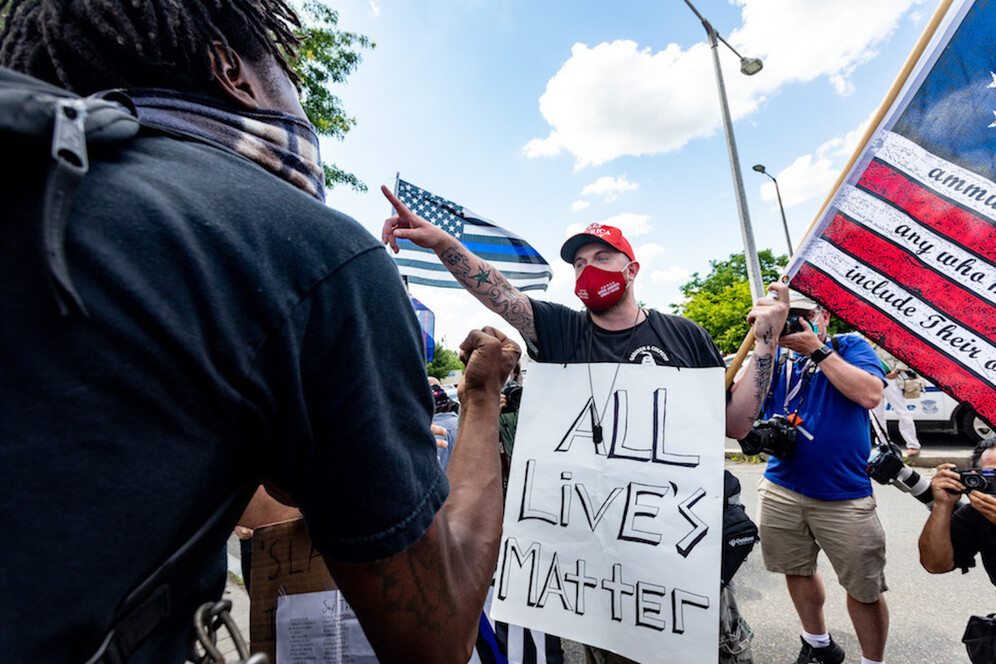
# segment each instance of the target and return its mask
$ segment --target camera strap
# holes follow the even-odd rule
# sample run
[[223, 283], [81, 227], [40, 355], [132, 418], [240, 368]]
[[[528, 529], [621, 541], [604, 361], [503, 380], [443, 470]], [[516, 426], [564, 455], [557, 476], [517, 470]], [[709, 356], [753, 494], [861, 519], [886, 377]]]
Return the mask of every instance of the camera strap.
[[799, 401], [792, 415], [796, 417], [801, 410], [806, 396], [806, 389], [812, 376], [818, 369], [817, 365], [808, 358], [800, 364], [801, 379], [792, 387], [793, 366], [797, 360], [791, 357], [786, 365], [786, 384], [785, 395], [783, 403], [783, 412], [788, 416], [790, 402], [799, 395]]

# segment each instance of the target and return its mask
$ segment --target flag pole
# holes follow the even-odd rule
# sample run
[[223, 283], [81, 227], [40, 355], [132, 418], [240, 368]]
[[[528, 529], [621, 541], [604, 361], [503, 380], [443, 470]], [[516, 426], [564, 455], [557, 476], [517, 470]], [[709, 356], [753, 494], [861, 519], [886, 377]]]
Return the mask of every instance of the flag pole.
[[[393, 192], [395, 196], [398, 196], [399, 190], [400, 172], [396, 171], [395, 183], [394, 184]], [[407, 275], [401, 275], [401, 277], [406, 291], [410, 296], [410, 291], [408, 279]], [[392, 215], [397, 213], [398, 211], [394, 210], [392, 206]]]
[[[949, 10], [953, 0], [942, 0], [911, 52], [880, 106], [873, 117], [860, 142], [842, 171], [806, 232], [805, 237], [808, 237], [851, 170], [886, 114], [892, 106], [941, 22]], [[726, 372], [725, 383], [728, 390], [755, 340], [753, 326], [744, 339]], [[784, 284], [789, 282], [788, 276], [782, 276], [781, 280]]]
[[744, 361], [755, 340], [755, 335], [753, 325], [745, 337], [726, 371], [725, 378], [725, 384], [726, 390], [730, 388], [736, 375]]

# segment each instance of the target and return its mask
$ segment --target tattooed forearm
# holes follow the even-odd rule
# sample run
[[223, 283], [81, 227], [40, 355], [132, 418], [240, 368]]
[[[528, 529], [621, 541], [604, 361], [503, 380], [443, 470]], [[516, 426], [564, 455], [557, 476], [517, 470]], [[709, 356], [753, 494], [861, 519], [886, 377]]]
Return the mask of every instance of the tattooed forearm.
[[754, 383], [755, 391], [754, 396], [757, 403], [756, 409], [759, 415], [769, 389], [771, 382], [774, 359], [771, 355], [763, 355], [755, 354], [753, 359], [754, 369]]
[[774, 342], [775, 338], [774, 331], [770, 329], [766, 329], [758, 340], [761, 344], [766, 345], [770, 345]]
[[461, 246], [457, 245], [448, 248], [440, 254], [440, 259], [463, 287], [476, 297], [492, 311], [501, 316], [527, 339], [536, 341], [536, 333], [532, 307], [527, 297], [512, 285], [508, 281], [499, 271]]

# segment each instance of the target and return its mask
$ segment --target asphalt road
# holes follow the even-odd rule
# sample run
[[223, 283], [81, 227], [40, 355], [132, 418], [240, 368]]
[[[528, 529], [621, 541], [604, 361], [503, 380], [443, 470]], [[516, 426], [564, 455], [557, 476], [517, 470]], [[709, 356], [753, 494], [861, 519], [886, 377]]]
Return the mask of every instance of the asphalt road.
[[[917, 539], [927, 515], [926, 509], [913, 497], [893, 487], [874, 484], [879, 514], [887, 535], [887, 556], [886, 577], [890, 590], [885, 594], [890, 607], [891, 624], [886, 653], [887, 664], [964, 664], [969, 661], [960, 640], [969, 616], [996, 611], [996, 593], [981, 565], [964, 576], [957, 571], [942, 575], [929, 575], [918, 563]], [[755, 664], [793, 664], [798, 654], [800, 626], [782, 578], [764, 570], [758, 546], [735, 577], [737, 595], [742, 613], [755, 632], [753, 651]], [[819, 565], [827, 590], [826, 617], [830, 631], [847, 652], [846, 663], [860, 663], [860, 652], [845, 605], [845, 596], [827, 559], [821, 553]], [[953, 436], [921, 435], [924, 451], [916, 470], [928, 479], [933, 475], [933, 460], [966, 459], [972, 445]], [[756, 519], [758, 501], [756, 487], [765, 465], [727, 461], [727, 467], [741, 479], [743, 500], [751, 517]], [[248, 633], [248, 601], [242, 588], [230, 582], [227, 596], [235, 601], [238, 624]], [[577, 643], [566, 642], [565, 647], [565, 664], [584, 664], [583, 651]], [[229, 551], [233, 559], [238, 557], [237, 543], [232, 538]]]
[[[886, 596], [890, 609], [890, 629], [885, 660], [891, 664], [963, 664], [969, 660], [960, 639], [970, 614], [986, 614], [996, 609], [994, 589], [981, 565], [963, 576], [958, 570], [944, 575], [930, 575], [919, 565], [917, 540], [927, 515], [926, 509], [913, 497], [893, 487], [875, 484], [874, 491], [887, 540], [886, 578], [889, 588]], [[758, 546], [735, 577], [736, 591], [742, 612], [754, 630], [753, 652], [756, 664], [794, 662], [800, 648], [799, 635], [801, 628], [782, 579], [764, 570]], [[860, 662], [860, 651], [846, 608], [844, 590], [838, 584], [828, 560], [821, 553], [819, 565], [827, 590], [826, 616], [829, 630], [848, 653], [846, 662]], [[727, 467], [741, 479], [743, 499], [751, 516], [756, 518], [757, 498], [756, 486], [763, 473], [763, 464], [728, 463]], [[920, 474], [929, 479], [933, 473], [931, 469], [919, 468]]]
[[[958, 570], [944, 575], [930, 575], [919, 565], [917, 541], [928, 512], [915, 498], [893, 487], [873, 484], [879, 513], [887, 537], [886, 598], [890, 608], [890, 631], [886, 652], [887, 664], [965, 664], [968, 660], [961, 638], [969, 615], [996, 612], [996, 594], [981, 564], [964, 576]], [[741, 611], [755, 632], [753, 651], [755, 664], [794, 664], [799, 653], [801, 628], [782, 578], [764, 570], [759, 545], [740, 569], [734, 581]], [[827, 590], [825, 610], [829, 630], [847, 652], [846, 663], [860, 663], [860, 651], [846, 608], [844, 589], [839, 586], [829, 561], [821, 553], [818, 564]], [[921, 433], [922, 455], [915, 470], [929, 480], [937, 463], [948, 460], [965, 466], [973, 444], [954, 435]], [[764, 472], [764, 463], [740, 463], [728, 461], [726, 467], [740, 478], [743, 499], [752, 518], [756, 519], [758, 501], [756, 487]], [[583, 650], [578, 644], [567, 642], [565, 646], [565, 664], [584, 664]]]

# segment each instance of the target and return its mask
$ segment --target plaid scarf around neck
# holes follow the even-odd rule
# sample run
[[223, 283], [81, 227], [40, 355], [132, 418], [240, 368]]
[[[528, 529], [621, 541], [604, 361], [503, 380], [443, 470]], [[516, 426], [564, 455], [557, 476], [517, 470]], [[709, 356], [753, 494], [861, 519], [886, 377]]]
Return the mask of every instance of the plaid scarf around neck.
[[321, 164], [317, 134], [309, 123], [289, 114], [275, 111], [236, 111], [207, 96], [159, 89], [129, 90], [127, 94], [136, 107], [139, 119], [143, 124], [189, 135], [225, 147], [254, 162], [275, 175], [321, 201], [325, 200], [324, 173]]

